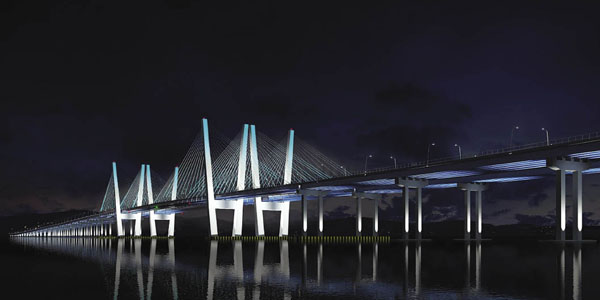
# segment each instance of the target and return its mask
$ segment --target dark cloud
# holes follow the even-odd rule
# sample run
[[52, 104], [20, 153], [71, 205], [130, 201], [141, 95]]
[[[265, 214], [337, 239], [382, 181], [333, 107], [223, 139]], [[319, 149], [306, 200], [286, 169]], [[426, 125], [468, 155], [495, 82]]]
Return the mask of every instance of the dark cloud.
[[350, 214], [346, 212], [350, 207], [349, 206], [341, 205], [343, 206], [338, 206], [333, 210], [329, 212], [326, 214], [328, 218], [333, 218], [331, 219], [339, 218], [343, 218], [348, 217], [353, 215], [355, 214]]
[[522, 214], [517, 214], [516, 213], [515, 218], [516, 219], [518, 224], [529, 224], [541, 226], [550, 226], [555, 224], [555, 217], [553, 216], [528, 215]]
[[548, 200], [548, 196], [546, 193], [542, 192], [539, 192], [530, 197], [528, 204], [531, 206], [539, 206], [541, 202], [546, 200], [547, 198]]
[[486, 216], [493, 217], [502, 216], [500, 215], [505, 215], [513, 210], [509, 208], [505, 208], [507, 209], [503, 209], [495, 211], [489, 214], [486, 214]]
[[592, 219], [592, 216], [596, 214], [593, 212], [583, 212], [583, 222], [584, 226], [596, 226], [600, 225], [600, 220], [596, 220]]
[[431, 209], [430, 213], [425, 215], [424, 220], [428, 222], [438, 222], [453, 219], [457, 216], [457, 211], [458, 211], [456, 206], [448, 206], [442, 207], [436, 206]]
[[391, 154], [403, 161], [425, 160], [428, 144], [435, 141], [436, 145], [432, 150], [432, 157], [443, 157], [457, 155], [457, 151], [453, 146], [459, 140], [459, 131], [470, 116], [470, 110], [469, 106], [455, 100], [437, 94], [425, 88], [411, 83], [399, 85], [393, 84], [375, 93], [374, 107], [375, 111], [371, 118], [363, 128], [369, 128], [365, 132], [357, 137], [357, 145], [368, 152], [387, 157]]

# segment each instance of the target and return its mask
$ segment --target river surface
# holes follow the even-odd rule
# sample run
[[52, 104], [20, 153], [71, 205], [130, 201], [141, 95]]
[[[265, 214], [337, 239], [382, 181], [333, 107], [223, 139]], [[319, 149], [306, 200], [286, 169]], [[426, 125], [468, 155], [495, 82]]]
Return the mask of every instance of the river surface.
[[5, 295], [26, 299], [292, 299], [560, 299], [597, 299], [600, 294], [600, 248], [596, 243], [577, 245], [562, 245], [550, 242], [502, 243], [493, 241], [467, 244], [463, 242], [379, 243], [304, 243], [288, 241], [208, 241], [177, 239], [157, 239], [33, 238], [12, 238], [1, 246], [1, 280]]

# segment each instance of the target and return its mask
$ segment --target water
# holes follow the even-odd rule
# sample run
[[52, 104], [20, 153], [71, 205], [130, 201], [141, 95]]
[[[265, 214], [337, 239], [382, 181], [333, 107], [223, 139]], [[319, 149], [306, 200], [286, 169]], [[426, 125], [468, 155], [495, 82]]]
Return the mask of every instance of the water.
[[424, 242], [420, 243], [306, 244], [288, 241], [262, 242], [180, 240], [176, 239], [149, 240], [76, 238], [15, 238], [2, 247], [0, 279], [6, 295], [27, 299], [228, 299], [429, 299], [596, 299], [600, 292], [596, 279], [600, 276], [600, 248], [597, 244], [561, 245], [548, 242], [514, 243], [487, 242], [466, 244], [462, 242]]

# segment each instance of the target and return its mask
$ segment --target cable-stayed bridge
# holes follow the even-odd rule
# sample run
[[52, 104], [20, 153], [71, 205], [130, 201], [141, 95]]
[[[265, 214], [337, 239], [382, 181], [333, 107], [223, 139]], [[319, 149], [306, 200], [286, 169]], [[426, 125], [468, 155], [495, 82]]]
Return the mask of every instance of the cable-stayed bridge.
[[[153, 173], [149, 165], [143, 164], [127, 190], [120, 190], [117, 164], [113, 163], [105, 194], [97, 214], [13, 233], [14, 236], [138, 236], [142, 235], [142, 220], [149, 219], [151, 236], [156, 236], [156, 221], [169, 221], [168, 236], [175, 236], [175, 214], [193, 208], [204, 207], [208, 210], [210, 236], [219, 235], [216, 210], [234, 210], [232, 235], [242, 236], [243, 205], [254, 206], [255, 230], [254, 235], [261, 236], [265, 235], [263, 211], [280, 211], [279, 236], [287, 236], [289, 232], [290, 201], [302, 201], [302, 233], [306, 236], [308, 228], [307, 206], [309, 200], [318, 202], [318, 233], [323, 236], [323, 203], [326, 199], [343, 197], [356, 203], [356, 236], [364, 235], [362, 228], [362, 207], [364, 202], [374, 206], [373, 224], [372, 236], [378, 236], [379, 205], [384, 197], [401, 197], [403, 202], [403, 236], [409, 240], [410, 224], [409, 200], [413, 190], [416, 204], [414, 239], [420, 239], [423, 230], [422, 199], [423, 189], [459, 189], [464, 191], [465, 206], [464, 240], [481, 239], [482, 229], [482, 195], [489, 185], [534, 180], [553, 175], [556, 179], [556, 239], [566, 240], [566, 176], [572, 176], [573, 241], [582, 240], [583, 218], [582, 178], [584, 174], [600, 173], [600, 134], [591, 134], [493, 151], [466, 158], [461, 157], [426, 161], [385, 169], [351, 172], [307, 143], [295, 137], [294, 130], [289, 130], [286, 140], [276, 141], [257, 131], [254, 125], [244, 125], [240, 133], [231, 140], [222, 135], [209, 133], [208, 120], [202, 119], [202, 128], [181, 162], [165, 180]], [[128, 233], [122, 220], [130, 220], [130, 227]], [[473, 214], [471, 210], [473, 193], [475, 205]]]

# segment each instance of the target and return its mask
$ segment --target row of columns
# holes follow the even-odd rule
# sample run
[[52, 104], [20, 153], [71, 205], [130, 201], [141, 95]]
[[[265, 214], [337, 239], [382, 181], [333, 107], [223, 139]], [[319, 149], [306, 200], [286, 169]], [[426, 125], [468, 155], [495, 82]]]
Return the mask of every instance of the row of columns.
[[582, 172], [590, 168], [588, 162], [567, 157], [559, 157], [547, 160], [547, 166], [556, 172], [556, 220], [555, 224], [556, 230], [556, 241], [566, 241], [566, 227], [567, 223], [566, 208], [566, 177], [567, 173], [572, 174], [572, 203], [571, 207], [573, 214], [572, 241], [582, 241], [583, 218]]
[[395, 182], [397, 186], [402, 187], [403, 190], [404, 214], [403, 238], [408, 241], [409, 237], [409, 223], [409, 209], [410, 189], [416, 189], [416, 193], [417, 213], [417, 229], [415, 239], [420, 240], [422, 237], [422, 228], [423, 230], [422, 221], [423, 223], [422, 214], [422, 188], [428, 185], [428, 180], [404, 177], [402, 178], [397, 178]]
[[[547, 159], [547, 166], [556, 171], [556, 240], [564, 241], [566, 237], [566, 173], [572, 173], [573, 197], [573, 234], [572, 239], [577, 242], [582, 240], [583, 215], [582, 204], [582, 172], [589, 168], [588, 162], [567, 158]], [[427, 180], [403, 177], [396, 179], [396, 185], [402, 188], [402, 195], [404, 207], [404, 218], [403, 235], [404, 239], [409, 239], [409, 209], [410, 189], [416, 189], [417, 219], [415, 239], [420, 240], [422, 236], [422, 188], [428, 185]], [[458, 183], [458, 188], [464, 191], [465, 208], [464, 241], [473, 239], [471, 213], [471, 194], [475, 191], [475, 205], [476, 225], [474, 239], [481, 240], [482, 228], [482, 192], [486, 189], [486, 185], [481, 183]], [[62, 229], [25, 233], [24, 236], [99, 236], [112, 235], [112, 227], [109, 223], [107, 228], [103, 225], [90, 226], [71, 229]], [[353, 197], [357, 200], [356, 236], [362, 236], [362, 199], [372, 199], [374, 204], [373, 227], [373, 236], [377, 236], [379, 227], [379, 204], [384, 194], [364, 193], [353, 192]], [[310, 190], [298, 190], [302, 198], [302, 234], [306, 237], [308, 229], [307, 202], [307, 197], [318, 197], [318, 235], [323, 237], [323, 197], [327, 195], [327, 191]], [[156, 235], [155, 220], [169, 220], [169, 236], [174, 236], [174, 214], [161, 215], [157, 214], [151, 214], [151, 235]], [[135, 236], [141, 236], [141, 213], [133, 214], [120, 214], [117, 223], [118, 228], [122, 219], [135, 221]], [[146, 169], [149, 196], [151, 194], [149, 166], [142, 165], [142, 177]], [[293, 131], [291, 131], [289, 138], [290, 150], [293, 139]], [[133, 223], [130, 223], [130, 235], [134, 235], [133, 229]], [[288, 233], [281, 225], [280, 235]], [[234, 229], [234, 235], [241, 235], [241, 225], [239, 231]], [[116, 168], [113, 162], [114, 175], [116, 180]], [[256, 234], [264, 235], [264, 229]], [[288, 208], [285, 212], [289, 214], [289, 202], [287, 202]], [[282, 210], [282, 219], [287, 218]], [[173, 198], [177, 195], [174, 187]], [[251, 136], [255, 135], [254, 130], [251, 130]], [[174, 175], [177, 176], [177, 167]], [[255, 139], [250, 142], [255, 143]]]
[[464, 236], [464, 240], [471, 240], [472, 238], [471, 225], [472, 227], [471, 210], [471, 195], [474, 191], [476, 196], [475, 201], [476, 205], [475, 209], [476, 223], [475, 236], [475, 240], [481, 240], [482, 228], [482, 192], [487, 189], [487, 185], [480, 183], [462, 183], [458, 184], [458, 188], [464, 191], [465, 209]]
[[108, 236], [112, 235], [112, 226], [108, 223], [103, 224], [95, 225], [87, 225], [65, 228], [65, 227], [40, 231], [24, 233], [17, 236], [43, 237], [62, 237], [85, 236]]

